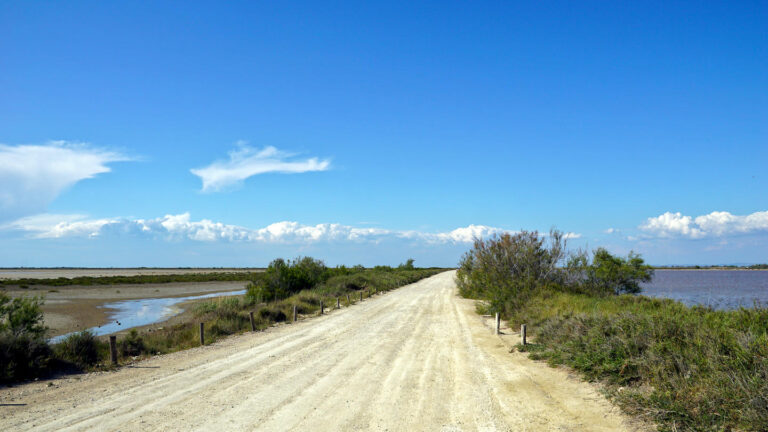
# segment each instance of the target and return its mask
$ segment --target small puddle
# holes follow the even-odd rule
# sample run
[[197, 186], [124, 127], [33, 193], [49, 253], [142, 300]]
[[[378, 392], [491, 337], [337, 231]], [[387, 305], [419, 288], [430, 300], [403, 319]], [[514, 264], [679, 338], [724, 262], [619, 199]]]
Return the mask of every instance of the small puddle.
[[[194, 296], [167, 298], [153, 298], [119, 301], [105, 304], [99, 307], [113, 310], [109, 315], [109, 322], [99, 326], [87, 329], [97, 336], [105, 335], [132, 328], [162, 322], [184, 311], [177, 305], [186, 301], [244, 294], [245, 290], [234, 291], [222, 292]], [[48, 342], [56, 344], [77, 331], [51, 338]]]

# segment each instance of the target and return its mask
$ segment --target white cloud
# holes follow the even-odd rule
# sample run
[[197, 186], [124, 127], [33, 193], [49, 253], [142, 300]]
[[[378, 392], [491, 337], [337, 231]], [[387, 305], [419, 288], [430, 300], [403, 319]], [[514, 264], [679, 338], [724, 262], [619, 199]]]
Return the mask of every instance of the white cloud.
[[299, 173], [315, 171], [324, 171], [330, 168], [330, 161], [326, 159], [322, 160], [315, 158], [291, 160], [292, 154], [281, 151], [271, 146], [258, 150], [251, 148], [244, 142], [239, 142], [236, 150], [229, 152], [229, 160], [214, 162], [206, 167], [189, 170], [195, 175], [202, 179], [202, 192], [217, 191], [240, 184], [246, 179], [255, 175], [273, 172], [278, 173]]
[[699, 239], [707, 237], [719, 237], [759, 232], [768, 232], [768, 211], [757, 212], [744, 216], [734, 215], [728, 212], [715, 211], [709, 214], [695, 217], [683, 215], [679, 212], [673, 213], [667, 212], [659, 216], [648, 218], [639, 228], [649, 235], [657, 237], [668, 238], [678, 237], [694, 239]]
[[606, 234], [611, 234], [618, 233], [619, 231], [618, 229], [614, 228], [611, 227], [603, 231]]
[[33, 233], [33, 237], [40, 238], [54, 238], [74, 236], [81, 237], [95, 237], [99, 235], [103, 227], [111, 223], [117, 223], [119, 220], [111, 219], [94, 219], [88, 220], [84, 215], [70, 215], [42, 214], [21, 218], [3, 227], [6, 228], [11, 228]]
[[[61, 238], [70, 237], [93, 238], [114, 233], [130, 233], [138, 235], [152, 236], [169, 240], [190, 240], [207, 242], [220, 241], [232, 241], [291, 244], [303, 244], [321, 242], [364, 242], [375, 243], [387, 240], [402, 240], [432, 244], [463, 244], [472, 243], [475, 238], [486, 238], [494, 234], [499, 234], [512, 231], [481, 225], [471, 225], [446, 232], [397, 231], [378, 228], [364, 228], [332, 223], [306, 225], [291, 221], [277, 222], [261, 228], [254, 229], [207, 220], [192, 221], [189, 213], [169, 215], [153, 219], [138, 219], [116, 218], [90, 219], [80, 215], [56, 215], [46, 214], [22, 218], [0, 228], [23, 231], [35, 238]], [[579, 238], [581, 234], [567, 233], [565, 238]]]
[[13, 146], [0, 144], [0, 221], [9, 220], [44, 211], [47, 206], [67, 188], [82, 180], [111, 171], [107, 163], [128, 160], [128, 158], [116, 152], [95, 148], [87, 144], [55, 141], [42, 145], [19, 145]]
[[449, 232], [435, 233], [429, 233], [417, 231], [401, 231], [396, 233], [396, 236], [405, 239], [416, 239], [425, 241], [431, 243], [469, 243], [473, 242], [475, 238], [485, 238], [497, 234], [501, 234], [505, 232], [513, 232], [498, 228], [481, 225], [470, 225], [466, 227], [457, 228]]

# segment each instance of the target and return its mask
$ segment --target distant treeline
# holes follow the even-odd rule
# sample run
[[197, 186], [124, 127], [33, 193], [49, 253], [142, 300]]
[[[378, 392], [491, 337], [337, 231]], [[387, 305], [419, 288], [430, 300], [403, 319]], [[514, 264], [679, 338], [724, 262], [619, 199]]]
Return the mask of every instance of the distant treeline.
[[81, 276], [70, 278], [61, 277], [57, 278], [25, 278], [0, 280], [0, 286], [18, 286], [24, 288], [35, 285], [42, 286], [65, 286], [76, 285], [80, 286], [103, 285], [134, 284], [166, 283], [177, 282], [201, 282], [224, 281], [251, 281], [260, 271], [250, 271], [246, 272], [228, 272], [153, 275], [115, 276]]

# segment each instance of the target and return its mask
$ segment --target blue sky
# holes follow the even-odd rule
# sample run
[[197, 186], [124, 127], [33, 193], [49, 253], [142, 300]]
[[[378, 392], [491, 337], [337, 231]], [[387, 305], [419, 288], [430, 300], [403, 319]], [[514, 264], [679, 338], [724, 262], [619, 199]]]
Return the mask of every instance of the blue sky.
[[454, 265], [474, 237], [503, 231], [560, 229], [571, 234], [572, 247], [605, 246], [618, 254], [636, 250], [654, 265], [768, 262], [768, 6], [765, 2], [397, 2], [272, 3], [1, 2], [0, 19], [0, 266], [259, 266], [278, 256], [313, 255], [333, 264], [396, 264], [411, 256], [421, 265]]

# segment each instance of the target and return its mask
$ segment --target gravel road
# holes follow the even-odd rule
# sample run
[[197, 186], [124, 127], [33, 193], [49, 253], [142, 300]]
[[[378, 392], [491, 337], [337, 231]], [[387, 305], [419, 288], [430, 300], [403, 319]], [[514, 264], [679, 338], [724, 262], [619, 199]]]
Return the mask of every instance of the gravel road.
[[453, 272], [446, 272], [355, 305], [295, 324], [278, 326], [266, 331], [233, 337], [217, 344], [153, 358], [115, 372], [96, 373], [0, 389], [0, 430], [102, 430], [140, 431], [193, 430], [207, 431], [280, 430], [342, 431], [365, 430], [398, 431], [497, 431], [610, 431], [633, 430], [629, 422], [589, 384], [569, 375], [566, 371], [528, 360], [523, 354], [509, 354], [510, 340], [493, 335], [487, 321], [475, 314], [472, 302], [456, 297]]

